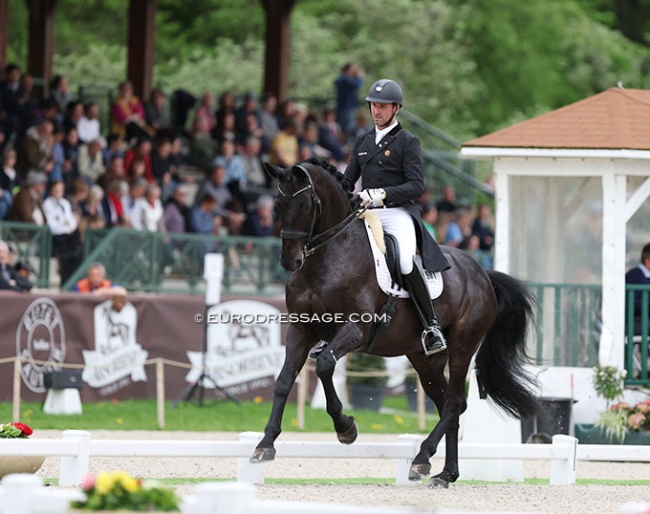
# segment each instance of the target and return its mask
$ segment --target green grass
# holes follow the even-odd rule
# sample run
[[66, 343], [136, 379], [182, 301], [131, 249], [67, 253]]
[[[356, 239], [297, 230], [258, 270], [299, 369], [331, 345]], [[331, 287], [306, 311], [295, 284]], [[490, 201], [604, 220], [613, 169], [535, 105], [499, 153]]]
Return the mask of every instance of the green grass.
[[[40, 403], [22, 403], [21, 408], [21, 420], [36, 430], [55, 429], [61, 430], [74, 429], [91, 430], [96, 429], [119, 430], [158, 430], [157, 424], [156, 403], [152, 400], [127, 400], [119, 402], [104, 402], [84, 403], [82, 415], [55, 416], [44, 413]], [[271, 403], [242, 402], [240, 406], [229, 400], [207, 400], [202, 408], [196, 401], [179, 403], [173, 410], [169, 401], [166, 405], [164, 431], [184, 430], [191, 431], [263, 431], [271, 409]], [[391, 410], [391, 414], [360, 410], [350, 410], [345, 413], [353, 415], [361, 433], [418, 433], [417, 414], [407, 411], [406, 399], [402, 397], [390, 397], [385, 399], [384, 406]], [[305, 414], [305, 432], [326, 432], [333, 431], [332, 421], [324, 410], [314, 410], [308, 407]], [[288, 404], [283, 419], [283, 431], [300, 431], [297, 427], [297, 404]], [[11, 403], [0, 403], [0, 422], [11, 420]], [[427, 433], [434, 427], [438, 417], [427, 417]]]

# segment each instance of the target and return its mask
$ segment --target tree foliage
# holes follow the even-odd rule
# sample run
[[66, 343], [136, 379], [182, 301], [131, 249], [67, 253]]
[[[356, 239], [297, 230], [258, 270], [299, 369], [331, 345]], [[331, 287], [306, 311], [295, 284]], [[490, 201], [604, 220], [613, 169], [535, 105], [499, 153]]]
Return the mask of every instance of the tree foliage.
[[[530, 3], [511, 0], [396, 0], [379, 4], [374, 0], [299, 0], [292, 15], [290, 94], [298, 99], [333, 98], [333, 82], [344, 62], [354, 61], [367, 71], [365, 88], [380, 77], [392, 77], [404, 85], [406, 106], [426, 119], [462, 139], [484, 133], [589, 96], [621, 82], [627, 87], [648, 87], [650, 18], [642, 14], [650, 10], [650, 0], [538, 0]], [[260, 0], [158, 0], [154, 82], [170, 90], [183, 87], [198, 95], [204, 91], [263, 92], [264, 12]], [[126, 75], [127, 2], [123, 0], [59, 0], [55, 21], [55, 72], [68, 75], [73, 85], [93, 83], [112, 87]], [[9, 60], [26, 65], [27, 15], [24, 0], [10, 0]]]

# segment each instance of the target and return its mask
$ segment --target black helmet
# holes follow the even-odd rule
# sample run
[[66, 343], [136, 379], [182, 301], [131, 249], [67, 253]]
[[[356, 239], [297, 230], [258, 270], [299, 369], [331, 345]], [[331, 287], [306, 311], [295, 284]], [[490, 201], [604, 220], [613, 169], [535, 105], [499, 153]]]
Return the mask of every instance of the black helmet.
[[402, 89], [399, 84], [392, 80], [388, 79], [380, 79], [372, 85], [365, 100], [369, 102], [386, 103], [395, 103], [401, 106], [403, 105], [403, 94]]

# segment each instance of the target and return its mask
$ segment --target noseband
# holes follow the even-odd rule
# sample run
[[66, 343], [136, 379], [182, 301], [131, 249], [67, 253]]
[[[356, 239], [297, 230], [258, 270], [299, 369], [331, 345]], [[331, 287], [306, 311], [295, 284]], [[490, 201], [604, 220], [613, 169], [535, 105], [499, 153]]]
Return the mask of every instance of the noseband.
[[[280, 235], [282, 240], [292, 240], [305, 239], [302, 250], [303, 258], [303, 264], [305, 259], [311, 255], [319, 248], [341, 233], [346, 226], [359, 214], [367, 209], [366, 208], [354, 210], [340, 222], [321, 233], [314, 235], [315, 226], [319, 218], [322, 214], [322, 202], [316, 193], [313, 180], [310, 175], [309, 171], [303, 166], [298, 164], [294, 166], [298, 168], [305, 174], [309, 182], [306, 186], [289, 196], [281, 188], [278, 183], [278, 191], [282, 196], [291, 200], [305, 192], [309, 192], [313, 207], [308, 231], [300, 230], [292, 228], [282, 228]], [[323, 239], [315, 245], [314, 242]]]

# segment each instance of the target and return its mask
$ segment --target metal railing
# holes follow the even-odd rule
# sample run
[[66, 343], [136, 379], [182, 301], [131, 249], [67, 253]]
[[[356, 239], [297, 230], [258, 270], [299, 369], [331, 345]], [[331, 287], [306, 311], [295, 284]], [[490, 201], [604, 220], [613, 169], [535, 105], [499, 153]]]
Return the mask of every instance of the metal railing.
[[[626, 344], [625, 365], [627, 371], [626, 384], [650, 386], [649, 356], [650, 294], [650, 286], [628, 284], [626, 288], [626, 317], [625, 340]], [[640, 305], [639, 315], [635, 315], [635, 300], [639, 295]]]
[[9, 244], [15, 254], [15, 260], [29, 263], [33, 270], [33, 273], [36, 277], [35, 285], [41, 288], [45, 288], [49, 287], [50, 268], [50, 261], [52, 254], [52, 241], [51, 234], [47, 225], [41, 226], [30, 223], [3, 221], [0, 225], [0, 238]]
[[71, 290], [76, 282], [86, 275], [88, 266], [91, 262], [100, 262], [105, 266], [108, 278], [130, 290], [173, 293], [202, 294], [205, 290], [203, 275], [204, 257], [206, 253], [221, 253], [225, 255], [224, 265], [223, 294], [248, 294], [269, 295], [282, 294], [288, 274], [279, 265], [280, 239], [233, 236], [208, 236], [196, 234], [154, 233], [127, 229], [115, 228], [108, 230], [86, 230], [84, 245], [84, 262], [63, 286], [61, 290]]

